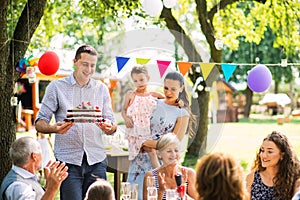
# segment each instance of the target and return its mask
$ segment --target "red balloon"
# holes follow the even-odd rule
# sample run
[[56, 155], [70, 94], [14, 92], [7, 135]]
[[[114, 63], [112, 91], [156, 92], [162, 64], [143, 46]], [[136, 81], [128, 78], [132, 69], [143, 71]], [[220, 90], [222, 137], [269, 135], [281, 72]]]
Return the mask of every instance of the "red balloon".
[[55, 52], [49, 51], [47, 52], [45, 52], [40, 58], [38, 62], [38, 67], [41, 73], [45, 75], [52, 75], [56, 73], [58, 71], [59, 67], [59, 58]]

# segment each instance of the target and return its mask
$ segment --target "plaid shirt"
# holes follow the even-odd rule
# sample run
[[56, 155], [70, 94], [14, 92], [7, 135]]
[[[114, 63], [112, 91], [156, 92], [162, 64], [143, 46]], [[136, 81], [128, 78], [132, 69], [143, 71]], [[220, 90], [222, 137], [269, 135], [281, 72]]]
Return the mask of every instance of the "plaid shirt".
[[[108, 89], [104, 83], [95, 80], [91, 78], [88, 84], [82, 87], [78, 85], [73, 74], [71, 76], [61, 79], [52, 81], [48, 86], [42, 101], [42, 105], [36, 120], [44, 120], [49, 123], [54, 113], [54, 115], [56, 122], [61, 122], [66, 118], [67, 110], [72, 109], [76, 107], [83, 102], [90, 102], [92, 106], [98, 106], [102, 111], [103, 117], [114, 122], [114, 117], [111, 105], [111, 101]], [[103, 134], [101, 129], [92, 123], [75, 123], [69, 131], [65, 134], [56, 134], [55, 136], [54, 153], [56, 158], [60, 161], [80, 166], [81, 164], [84, 152], [87, 154], [87, 160], [90, 165], [103, 161], [106, 157], [105, 149], [103, 144], [101, 135]]]

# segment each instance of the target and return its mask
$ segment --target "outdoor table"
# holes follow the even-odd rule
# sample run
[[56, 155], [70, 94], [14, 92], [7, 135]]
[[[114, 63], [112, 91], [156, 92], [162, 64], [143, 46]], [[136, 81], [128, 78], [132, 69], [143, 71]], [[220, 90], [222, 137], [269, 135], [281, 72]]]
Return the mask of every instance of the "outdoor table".
[[114, 186], [115, 196], [117, 200], [120, 200], [120, 196], [121, 182], [125, 182], [127, 178], [129, 165], [130, 161], [128, 159], [128, 155], [129, 155], [128, 151], [118, 150], [112, 150], [106, 152], [108, 161], [107, 172], [113, 173], [114, 175]]

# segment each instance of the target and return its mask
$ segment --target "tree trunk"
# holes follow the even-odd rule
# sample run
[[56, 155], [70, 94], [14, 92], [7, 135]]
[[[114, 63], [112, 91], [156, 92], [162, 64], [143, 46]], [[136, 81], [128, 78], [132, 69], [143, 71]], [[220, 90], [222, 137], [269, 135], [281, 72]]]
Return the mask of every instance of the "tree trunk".
[[196, 134], [188, 148], [188, 155], [193, 156], [200, 157], [206, 154], [206, 145], [208, 129], [208, 112], [209, 92], [203, 91], [198, 92], [197, 104], [195, 104], [199, 106], [199, 114], [197, 120], [198, 128]]
[[195, 46], [191, 40], [187, 35], [180, 25], [178, 23], [175, 18], [172, 14], [171, 9], [168, 9], [164, 7], [163, 9], [160, 17], [163, 18], [166, 23], [167, 28], [168, 28], [175, 38], [176, 40], [181, 46], [184, 50], [190, 61], [195, 62], [202, 62], [202, 59], [200, 55]]
[[250, 115], [252, 102], [253, 92], [248, 86], [245, 91], [246, 97], [246, 103], [244, 109], [244, 116], [245, 118], [249, 118]]
[[13, 95], [13, 71], [11, 66], [8, 61], [9, 54], [10, 50], [10, 41], [8, 40], [6, 15], [7, 11], [8, 1], [4, 1], [0, 9], [1, 16], [0, 17], [0, 27], [2, 27], [0, 33], [0, 66], [1, 74], [0, 81], [1, 93], [1, 98], [0, 113], [3, 113], [4, 115], [0, 117], [0, 124], [1, 130], [0, 128], [1, 148], [1, 164], [0, 168], [1, 170], [0, 179], [0, 183], [12, 165], [11, 164], [8, 152], [11, 144], [15, 139], [15, 124], [13, 119], [15, 119], [13, 115], [13, 107], [10, 106], [10, 99]]
[[0, 132], [1, 144], [1, 162], [0, 167], [1, 171], [0, 178], [0, 183], [11, 167], [11, 160], [9, 157], [9, 149], [12, 143], [16, 138], [16, 119], [14, 107], [10, 105], [11, 98], [13, 97], [14, 87], [15, 83], [19, 76], [19, 73], [15, 69], [18, 62], [25, 54], [33, 34], [38, 26], [43, 14], [47, 0], [28, 0], [19, 19], [14, 19], [18, 21], [16, 27], [13, 33], [13, 37], [9, 40], [7, 33], [7, 10], [9, 3], [13, 3], [13, 1], [4, 0], [1, 7], [0, 28], [0, 40], [1, 44], [0, 53], [0, 61], [1, 73], [0, 84], [2, 95], [1, 100], [0, 113], [5, 113], [5, 116], [0, 117], [0, 124], [1, 128]]
[[277, 94], [279, 90], [279, 82], [275, 81], [274, 88], [274, 93]]

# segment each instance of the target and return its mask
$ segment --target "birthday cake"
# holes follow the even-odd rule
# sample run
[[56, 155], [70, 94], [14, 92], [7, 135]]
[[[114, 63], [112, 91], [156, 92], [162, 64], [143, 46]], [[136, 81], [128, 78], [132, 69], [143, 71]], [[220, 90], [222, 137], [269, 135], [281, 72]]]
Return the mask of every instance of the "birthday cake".
[[80, 105], [72, 109], [67, 110], [66, 118], [64, 121], [68, 122], [87, 123], [96, 123], [103, 122], [105, 121], [103, 117], [102, 116], [102, 112], [98, 106], [95, 106], [93, 107], [90, 102], [82, 102]]

